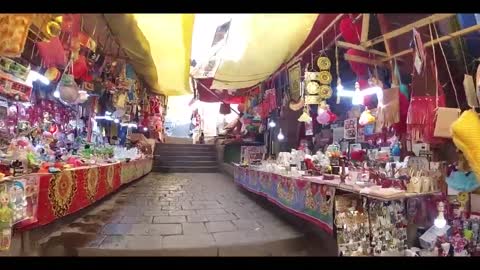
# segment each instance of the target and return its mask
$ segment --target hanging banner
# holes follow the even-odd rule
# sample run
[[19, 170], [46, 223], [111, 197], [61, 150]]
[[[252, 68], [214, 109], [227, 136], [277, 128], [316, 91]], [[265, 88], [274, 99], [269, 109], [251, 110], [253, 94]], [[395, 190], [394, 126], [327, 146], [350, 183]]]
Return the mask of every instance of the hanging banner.
[[225, 46], [229, 31], [231, 21], [228, 21], [217, 28], [214, 36], [210, 50], [209, 57], [207, 61], [199, 63], [199, 66], [194, 69], [192, 73], [194, 78], [213, 78], [220, 64], [221, 58], [219, 55], [219, 51]]

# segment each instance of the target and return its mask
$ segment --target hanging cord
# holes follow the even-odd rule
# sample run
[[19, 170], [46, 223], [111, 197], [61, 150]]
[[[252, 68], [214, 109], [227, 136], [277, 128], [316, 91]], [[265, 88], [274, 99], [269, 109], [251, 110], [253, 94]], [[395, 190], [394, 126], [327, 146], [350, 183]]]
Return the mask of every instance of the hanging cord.
[[[457, 91], [455, 86], [447, 59], [441, 42], [439, 44], [442, 54], [444, 58], [447, 70], [450, 80], [450, 82], [453, 88], [458, 108], [460, 108], [460, 103], [458, 98]], [[433, 24], [433, 26], [436, 36], [437, 40], [439, 37], [438, 32], [435, 24]]]
[[465, 69], [465, 74], [469, 74], [469, 72], [468, 68], [465, 54], [463, 46], [463, 41], [461, 37], [458, 38], [460, 44], [460, 48], [462, 55], [463, 60]]
[[[436, 59], [435, 45], [432, 45], [433, 60], [434, 62], [434, 69], [435, 85], [436, 89], [435, 91], [436, 97], [435, 102], [436, 100], [436, 108], [438, 108], [438, 98], [439, 94], [438, 92], [439, 88], [438, 71]], [[433, 37], [431, 24], [429, 24], [430, 37], [431, 39], [432, 44], [433, 44]]]

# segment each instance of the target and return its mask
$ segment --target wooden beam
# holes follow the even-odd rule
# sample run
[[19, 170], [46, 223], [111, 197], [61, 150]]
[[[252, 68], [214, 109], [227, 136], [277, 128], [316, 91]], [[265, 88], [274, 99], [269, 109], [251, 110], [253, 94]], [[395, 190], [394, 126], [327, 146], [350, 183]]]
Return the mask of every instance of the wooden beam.
[[372, 49], [367, 49], [362, 46], [346, 42], [342, 41], [337, 41], [336, 44], [338, 47], [345, 48], [352, 48], [357, 50], [362, 51], [369, 53], [374, 54], [385, 57], [388, 57], [387, 53]]
[[368, 39], [369, 30], [370, 14], [368, 13], [364, 14], [363, 13], [362, 19], [361, 41], [361, 44], [367, 41]]
[[289, 66], [294, 63], [301, 59], [301, 58], [306, 51], [307, 51], [322, 38], [324, 34], [332, 28], [333, 28], [333, 26], [337, 24], [337, 23], [345, 14], [342, 13], [335, 17], [335, 19], [331, 21], [331, 23], [317, 36], [315, 40], [311, 42], [309, 46], [305, 47], [300, 53], [298, 53], [296, 57], [295, 57], [286, 63], [288, 63], [287, 66]]
[[[480, 31], [480, 24], [475, 25], [443, 36], [439, 38], [432, 41], [430, 41], [424, 44], [424, 48], [430, 47], [436, 44], [443, 42], [448, 41], [454, 38], [463, 36], [476, 31]], [[413, 49], [408, 49], [390, 56], [384, 59], [381, 60], [384, 61], [388, 61], [391, 59], [397, 58], [408, 54], [413, 53]]]
[[382, 61], [374, 59], [371, 59], [359, 56], [353, 55], [344, 54], [344, 59], [348, 61], [351, 61], [366, 64], [375, 66], [386, 66]]
[[386, 40], [399, 36], [408, 32], [415, 28], [419, 28], [435, 22], [440, 21], [454, 16], [457, 14], [434, 14], [434, 15], [427, 17], [397, 29], [365, 42], [363, 46], [367, 48], [379, 43], [384, 42], [384, 40]]

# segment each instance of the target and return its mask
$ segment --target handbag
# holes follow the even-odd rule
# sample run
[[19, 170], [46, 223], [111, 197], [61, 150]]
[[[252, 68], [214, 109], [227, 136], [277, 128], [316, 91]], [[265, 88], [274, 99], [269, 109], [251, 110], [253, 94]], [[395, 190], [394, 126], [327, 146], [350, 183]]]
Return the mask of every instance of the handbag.
[[[436, 137], [447, 138], [451, 138], [451, 125], [459, 118], [461, 110], [458, 108], [438, 107], [436, 111], [435, 127], [433, 135]], [[458, 107], [460, 107], [457, 95], [457, 91], [454, 83], [452, 77], [442, 44], [440, 43], [439, 45], [443, 56], [445, 61], [451, 84], [453, 88], [455, 95]], [[432, 46], [433, 52], [434, 67], [437, 90], [438, 92], [438, 83], [439, 85], [438, 77], [438, 73], [435, 54], [435, 46]], [[432, 41], [433, 43], [433, 36], [431, 26], [430, 27], [430, 32]], [[437, 30], [435, 24], [434, 26], [435, 32], [438, 39]]]
[[400, 116], [399, 93], [399, 88], [392, 88], [390, 89], [383, 89], [383, 97], [381, 101], [379, 99], [379, 105], [377, 109], [376, 128], [377, 132], [381, 132], [384, 127], [389, 127], [399, 122], [400, 120]]

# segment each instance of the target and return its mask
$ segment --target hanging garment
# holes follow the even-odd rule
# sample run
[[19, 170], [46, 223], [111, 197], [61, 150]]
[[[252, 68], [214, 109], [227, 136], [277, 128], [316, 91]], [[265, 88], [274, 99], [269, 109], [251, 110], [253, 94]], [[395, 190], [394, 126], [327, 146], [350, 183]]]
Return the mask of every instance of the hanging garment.
[[67, 59], [65, 51], [61, 42], [58, 37], [53, 37], [50, 41], [46, 41], [38, 42], [37, 45], [39, 52], [41, 58], [44, 66], [48, 68], [53, 67], [62, 67], [66, 65]]
[[480, 146], [478, 143], [480, 140], [480, 120], [478, 114], [473, 110], [468, 110], [463, 112], [459, 118], [453, 123], [451, 127], [452, 131], [452, 137], [453, 141], [457, 148], [461, 151], [468, 162], [472, 170], [475, 174], [477, 179], [480, 179]]
[[20, 57], [21, 53], [23, 52], [26, 41], [28, 35], [28, 31], [31, 25], [32, 15], [12, 14], [0, 14], [0, 56], [13, 57]]
[[474, 173], [471, 172], [453, 171], [447, 179], [447, 183], [449, 187], [455, 190], [462, 192], [471, 192], [479, 188], [480, 184], [477, 180]]
[[468, 105], [471, 107], [479, 107], [479, 104], [475, 87], [473, 76], [466, 74], [465, 73], [463, 84], [466, 97]]
[[379, 104], [377, 111], [376, 126], [377, 132], [381, 132], [384, 127], [389, 127], [399, 122], [400, 120], [400, 113], [399, 92], [399, 88], [392, 88], [390, 89], [383, 89], [383, 95], [382, 100], [378, 102]]

